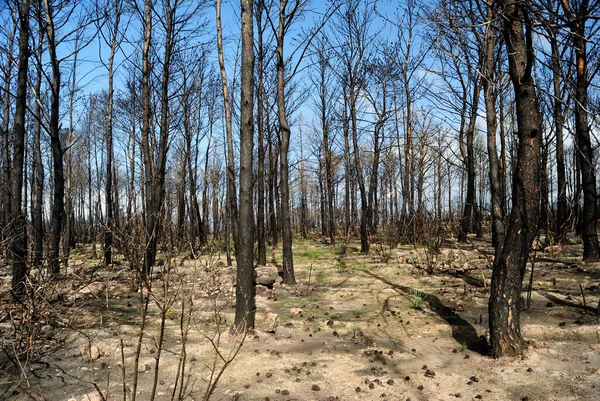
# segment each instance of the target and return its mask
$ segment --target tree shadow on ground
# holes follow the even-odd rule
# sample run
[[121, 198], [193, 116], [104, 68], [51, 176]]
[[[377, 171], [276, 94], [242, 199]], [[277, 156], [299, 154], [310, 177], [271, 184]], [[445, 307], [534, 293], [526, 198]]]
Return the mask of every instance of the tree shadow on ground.
[[[439, 315], [452, 329], [452, 337], [460, 344], [467, 344], [469, 349], [482, 355], [489, 355], [490, 348], [486, 340], [479, 337], [474, 327], [456, 313], [449, 307], [443, 304], [439, 298], [432, 294], [426, 293], [419, 289], [419, 293], [423, 294], [433, 311]], [[378, 275], [367, 270], [361, 269], [362, 272], [388, 285], [396, 291], [405, 295], [409, 295], [414, 289], [394, 283]]]
[[469, 285], [474, 287], [481, 288], [485, 288], [485, 284], [482, 278], [474, 277], [464, 272], [447, 272], [448, 275], [456, 278], [461, 279]]
[[539, 293], [550, 301], [557, 305], [558, 305], [575, 309], [579, 309], [592, 316], [597, 315], [598, 309], [592, 306], [588, 305], [584, 306], [584, 305], [577, 303], [567, 301], [569, 300], [562, 299], [554, 295], [550, 292], [546, 291], [539, 291]]

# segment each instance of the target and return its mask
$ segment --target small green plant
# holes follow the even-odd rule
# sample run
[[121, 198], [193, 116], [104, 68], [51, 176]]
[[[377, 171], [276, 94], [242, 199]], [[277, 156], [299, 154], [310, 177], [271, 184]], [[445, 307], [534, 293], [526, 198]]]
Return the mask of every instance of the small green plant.
[[465, 342], [464, 341], [461, 345], [461, 349], [463, 350], [467, 350], [468, 348], [468, 344]]
[[325, 280], [326, 276], [325, 272], [322, 270], [318, 270], [316, 275], [317, 281], [318, 282], [323, 282]]
[[343, 255], [347, 253], [347, 243], [344, 241], [337, 243], [335, 252], [339, 255]]
[[411, 291], [411, 292], [408, 298], [409, 298], [411, 304], [411, 308], [416, 309], [420, 309], [426, 301], [427, 295], [422, 293], [418, 291]]
[[300, 256], [310, 260], [315, 260], [315, 261], [327, 259], [329, 254], [331, 253], [331, 249], [324, 247], [319, 247], [321, 248], [309, 249], [305, 249], [301, 254], [300, 252]]
[[169, 306], [165, 312], [165, 317], [168, 319], [176, 319], [177, 317], [177, 313], [170, 307]]
[[336, 268], [336, 272], [339, 273], [343, 273], [347, 271], [347, 268], [344, 262], [338, 259], [335, 266]]

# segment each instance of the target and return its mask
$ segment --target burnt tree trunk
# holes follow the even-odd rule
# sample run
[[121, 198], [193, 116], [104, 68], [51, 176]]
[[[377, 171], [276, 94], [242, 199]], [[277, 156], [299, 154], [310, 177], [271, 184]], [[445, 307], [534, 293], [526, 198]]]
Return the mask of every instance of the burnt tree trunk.
[[550, 42], [552, 54], [553, 96], [554, 94], [553, 107], [553, 115], [556, 140], [556, 158], [557, 180], [557, 205], [555, 233], [555, 242], [560, 243], [565, 242], [568, 225], [567, 187], [565, 163], [563, 134], [564, 118], [562, 96], [563, 89], [561, 86], [560, 55], [558, 41], [555, 36], [550, 36]]
[[110, 48], [111, 48], [108, 66], [108, 94], [107, 117], [106, 147], [107, 149], [105, 197], [105, 204], [106, 210], [104, 234], [104, 261], [107, 266], [112, 263], [113, 233], [114, 216], [113, 215], [113, 177], [112, 173], [113, 165], [113, 132], [114, 76], [114, 60], [118, 44], [119, 26], [122, 7], [122, 3], [118, 0], [114, 0], [114, 19], [111, 33]]
[[254, 327], [255, 315], [255, 294], [253, 256], [254, 234], [253, 199], [253, 174], [252, 167], [253, 163], [254, 121], [253, 111], [254, 103], [254, 64], [253, 41], [253, 0], [241, 0], [241, 21], [242, 25], [241, 34], [241, 69], [240, 160], [239, 231], [238, 241], [236, 245], [237, 279], [236, 288], [236, 297], [235, 328], [244, 331]]
[[63, 164], [63, 151], [60, 136], [60, 114], [59, 105], [60, 99], [61, 77], [59, 62], [56, 52], [56, 45], [53, 15], [53, 10], [48, 0], [44, 0], [45, 15], [46, 23], [46, 33], [50, 63], [52, 71], [50, 117], [49, 131], [51, 143], [51, 150], [53, 162], [53, 199], [51, 213], [49, 255], [49, 259], [51, 273], [56, 276], [60, 273], [60, 241], [64, 212], [64, 198], [65, 188]]
[[216, 8], [217, 43], [219, 64], [221, 79], [225, 112], [225, 125], [226, 131], [227, 153], [227, 201], [230, 219], [229, 223], [233, 237], [235, 247], [237, 247], [238, 208], [235, 181], [235, 164], [233, 143], [232, 122], [232, 112], [230, 98], [228, 80], [225, 65], [223, 45], [221, 15], [221, 0], [217, 0]]
[[514, 87], [516, 107], [518, 142], [516, 166], [513, 178], [513, 201], [505, 239], [494, 261], [489, 306], [489, 319], [492, 354], [496, 357], [518, 355], [526, 348], [520, 329], [520, 295], [529, 252], [537, 231], [539, 212], [539, 181], [541, 129], [541, 118], [532, 72], [534, 60], [533, 27], [526, 4], [512, 0], [504, 0], [503, 5], [504, 20], [502, 28], [509, 64], [509, 73]]
[[[474, 151], [474, 134], [477, 112], [481, 89], [481, 80], [478, 79], [474, 86], [473, 99], [469, 121], [465, 135], [466, 137], [466, 148], [463, 152], [463, 159], [467, 172], [467, 190], [458, 239], [459, 242], [466, 242], [468, 234], [473, 224], [473, 220], [479, 218], [476, 201], [476, 191], [475, 187], [476, 175]], [[478, 237], [480, 233], [477, 233]]]
[[144, 0], [144, 36], [142, 52], [141, 84], [142, 96], [142, 118], [141, 141], [141, 148], [143, 153], [144, 167], [144, 186], [146, 198], [145, 207], [145, 218], [147, 241], [146, 250], [144, 258], [143, 275], [149, 275], [154, 262], [156, 243], [154, 240], [156, 221], [156, 217], [152, 211], [154, 164], [150, 149], [151, 121], [151, 103], [150, 80], [151, 70], [149, 56], [150, 58], [150, 52], [152, 29], [152, 8], [149, 0]]
[[[27, 78], [29, 58], [29, 11], [30, 5], [29, 0], [22, 0], [18, 6], [19, 22], [19, 51], [17, 79], [17, 92], [15, 100], [15, 116], [13, 129], [14, 139], [14, 144], [10, 188], [11, 204], [9, 226], [11, 227], [10, 234], [10, 259], [12, 266], [12, 290], [14, 295], [19, 296], [23, 293], [27, 269], [26, 229], [27, 225], [25, 216], [22, 210], [22, 199], [25, 140], [25, 119], [27, 111]], [[8, 165], [8, 160], [3, 161]]]
[[264, 135], [264, 57], [263, 33], [265, 29], [263, 25], [262, 18], [264, 7], [264, 0], [259, 0], [257, 4], [256, 20], [257, 24], [257, 48], [258, 52], [257, 75], [258, 82], [257, 91], [257, 120], [258, 142], [257, 190], [258, 194], [257, 219], [258, 262], [259, 265], [266, 265], [266, 259], [265, 222], [265, 200], [264, 175], [265, 158]]
[[280, 155], [280, 172], [281, 210], [283, 257], [283, 283], [292, 285], [296, 284], [294, 270], [292, 247], [291, 216], [290, 204], [289, 171], [289, 167], [288, 156], [291, 130], [287, 118], [285, 107], [285, 87], [286, 81], [284, 75], [285, 62], [284, 59], [284, 42], [287, 23], [286, 18], [286, 12], [287, 0], [281, 0], [279, 8], [279, 21], [277, 37], [277, 103], [279, 126], [281, 134]]
[[575, 104], [575, 135], [582, 182], [583, 198], [583, 209], [581, 217], [581, 233], [584, 247], [583, 260], [591, 262], [600, 260], [600, 246], [597, 233], [597, 197], [596, 178], [594, 164], [594, 151], [591, 140], [588, 118], [588, 62], [586, 28], [586, 22], [589, 17], [589, 0], [582, 0], [574, 13], [565, 0], [561, 3], [569, 21], [576, 61]]
[[[43, 212], [44, 169], [41, 150], [41, 132], [42, 128], [41, 124], [42, 112], [40, 103], [36, 102], [35, 112], [34, 151], [34, 177], [32, 217], [33, 237], [33, 250], [32, 265], [36, 268], [41, 268], [43, 261], [43, 241], [44, 235]], [[38, 18], [40, 26], [38, 37], [37, 61], [35, 89], [36, 94], [40, 94], [42, 78], [42, 64], [43, 46], [41, 46], [43, 39], [42, 21], [39, 13], [42, 11], [37, 7]]]
[[[10, 187], [11, 179], [10, 174], [11, 170], [10, 161], [10, 121], [11, 105], [13, 101], [11, 90], [13, 67], [14, 62], [13, 57], [14, 45], [17, 28], [20, 24], [20, 15], [21, 11], [20, 7], [15, 6], [13, 13], [13, 26], [7, 39], [6, 48], [6, 64], [4, 68], [3, 118], [2, 129], [2, 167], [3, 172], [2, 187], [0, 190], [1, 210], [0, 223], [0, 235], [2, 240], [6, 240], [6, 234], [10, 235], [7, 229], [10, 221], [11, 207], [11, 200]], [[4, 255], [4, 249], [0, 252]], [[14, 6], [19, 3], [13, 2]], [[10, 251], [10, 248], [5, 250]]]
[[488, 24], [486, 28], [484, 43], [484, 50], [482, 56], [484, 60], [483, 64], [484, 68], [483, 84], [486, 113], [487, 143], [489, 170], [489, 177], [491, 189], [492, 240], [492, 245], [497, 249], [501, 249], [498, 245], [504, 243], [505, 227], [505, 213], [502, 199], [503, 195], [502, 186], [503, 177], [497, 150], [497, 138], [496, 136], [497, 128], [496, 101], [498, 93], [496, 86], [495, 74], [496, 68], [496, 28], [492, 23], [494, 16], [492, 7], [488, 7], [487, 16]]

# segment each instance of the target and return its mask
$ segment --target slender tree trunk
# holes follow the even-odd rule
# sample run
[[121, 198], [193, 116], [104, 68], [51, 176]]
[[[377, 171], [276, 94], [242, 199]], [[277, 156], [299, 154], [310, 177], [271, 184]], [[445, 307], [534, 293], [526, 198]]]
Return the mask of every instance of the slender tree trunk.
[[221, 0], [217, 0], [216, 7], [217, 42], [219, 65], [221, 77], [225, 114], [226, 141], [227, 143], [227, 195], [230, 213], [229, 214], [233, 219], [231, 222], [231, 228], [236, 249], [238, 245], [237, 231], [238, 223], [238, 209], [235, 182], [235, 168], [232, 126], [232, 113], [227, 75], [225, 67], [222, 33], [221, 16]]
[[488, 6], [487, 17], [488, 24], [486, 28], [484, 44], [483, 60], [484, 70], [483, 84], [486, 112], [487, 144], [491, 193], [492, 235], [492, 243], [496, 250], [502, 249], [498, 245], [504, 243], [505, 228], [504, 217], [504, 209], [502, 199], [502, 179], [500, 161], [498, 157], [496, 131], [497, 133], [497, 126], [496, 103], [497, 95], [495, 75], [496, 67], [496, 27], [491, 24], [494, 17], [493, 8]]
[[302, 133], [301, 130], [299, 134], [300, 144], [300, 196], [301, 200], [300, 221], [300, 230], [302, 238], [305, 239], [307, 238], [308, 228], [308, 205], [305, 173], [303, 147]]
[[335, 244], [336, 236], [335, 220], [334, 201], [334, 186], [332, 168], [332, 155], [329, 126], [327, 114], [328, 107], [327, 96], [327, 80], [326, 73], [329, 65], [329, 61], [326, 54], [322, 51], [317, 54], [319, 75], [318, 79], [319, 91], [319, 107], [321, 128], [322, 132], [323, 160], [323, 166], [324, 174], [320, 178], [323, 182], [324, 190], [323, 197], [324, 201], [323, 208], [323, 216], [327, 220], [323, 222], [324, 234], [329, 236], [330, 244]]
[[105, 200], [106, 209], [104, 237], [104, 261], [106, 265], [112, 264], [113, 222], [113, 195], [112, 190], [113, 178], [112, 174], [113, 162], [113, 129], [114, 79], [114, 59], [118, 44], [119, 25], [121, 13], [121, 4], [120, 0], [114, 0], [114, 15], [113, 28], [111, 32], [110, 55], [108, 65], [108, 95], [106, 145], [107, 153]]
[[406, 77], [406, 70], [403, 74], [405, 82], [404, 87], [404, 92], [406, 104], [405, 107], [405, 132], [404, 155], [404, 168], [402, 212], [402, 219], [405, 225], [408, 223], [413, 214], [413, 195], [410, 187], [412, 172], [411, 168], [412, 164], [412, 101], [411, 92]]
[[[193, 209], [195, 209], [196, 219], [198, 222], [198, 229], [200, 238], [200, 242], [202, 245], [206, 245], [208, 241], [209, 228], [208, 223], [208, 192], [209, 184], [208, 180], [209, 176], [209, 160], [210, 152], [215, 150], [211, 148], [213, 132], [212, 134], [213, 125], [212, 116], [208, 118], [210, 123], [208, 143], [206, 147], [202, 197], [202, 214], [201, 214], [196, 195], [192, 196]], [[190, 171], [190, 185], [194, 184], [193, 191], [195, 191], [196, 185], [196, 176], [195, 172]]]
[[417, 185], [417, 226], [420, 230], [424, 221], [424, 206], [423, 201], [424, 195], [425, 173], [425, 161], [427, 146], [426, 139], [426, 133], [425, 131], [421, 133], [419, 140], [419, 153], [417, 161], [418, 170]]
[[277, 103], [279, 126], [281, 134], [280, 155], [280, 177], [281, 207], [283, 258], [283, 284], [296, 285], [294, 270], [292, 247], [291, 214], [290, 208], [289, 167], [288, 156], [291, 130], [287, 118], [285, 107], [285, 87], [286, 81], [284, 75], [285, 62], [284, 57], [284, 45], [285, 33], [287, 0], [280, 0], [279, 11], [279, 21], [277, 37]]
[[59, 257], [60, 249], [60, 240], [64, 215], [64, 200], [65, 186], [63, 164], [63, 151], [60, 136], [60, 122], [59, 105], [60, 99], [61, 77], [59, 62], [56, 52], [56, 46], [53, 15], [53, 10], [48, 0], [44, 0], [46, 23], [46, 34], [50, 61], [52, 73], [49, 134], [50, 134], [52, 156], [53, 160], [53, 200], [52, 204], [50, 229], [51, 231], [49, 256], [50, 262], [50, 270], [55, 276], [60, 274], [60, 261]]
[[566, 4], [563, 7], [570, 20], [573, 44], [575, 50], [576, 62], [575, 111], [575, 134], [581, 171], [583, 194], [582, 229], [581, 233], [584, 247], [583, 260], [591, 262], [600, 260], [600, 247], [597, 232], [597, 198], [596, 177], [594, 165], [594, 149], [592, 145], [588, 120], [588, 90], [587, 39], [585, 35], [585, 26], [588, 15], [588, 0], [583, 0], [579, 6], [578, 15], [574, 16]]
[[550, 42], [552, 54], [553, 95], [554, 93], [553, 106], [553, 114], [556, 142], [556, 158], [557, 180], [557, 208], [555, 232], [555, 242], [560, 243], [565, 242], [568, 225], [567, 194], [567, 185], [565, 163], [563, 134], [564, 118], [562, 97], [560, 55], [558, 41], [555, 36], [550, 36]]
[[573, 175], [575, 176], [573, 208], [575, 232], [576, 235], [582, 235], [583, 227], [583, 212], [581, 203], [582, 199], [581, 159], [579, 156], [579, 151], [575, 145], [573, 148], [573, 159], [575, 163]]
[[361, 245], [361, 252], [368, 253], [369, 251], [368, 226], [367, 228], [368, 218], [368, 206], [367, 195], [364, 180], [361, 160], [360, 155], [360, 150], [358, 144], [358, 130], [357, 109], [356, 105], [357, 99], [356, 88], [353, 82], [350, 85], [349, 92], [350, 100], [349, 100], [351, 123], [355, 168], [357, 181], [359, 186], [361, 209], [360, 231]]
[[[44, 169], [41, 150], [41, 132], [42, 128], [41, 124], [42, 112], [40, 103], [36, 102], [35, 111], [34, 152], [34, 168], [35, 174], [33, 194], [32, 223], [34, 239], [32, 264], [36, 268], [41, 268], [43, 261], [43, 243], [44, 235], [43, 212]], [[42, 77], [42, 61], [43, 49], [42, 42], [44, 37], [41, 16], [41, 10], [37, 6], [39, 24], [37, 58], [38, 65], [36, 69], [35, 96], [40, 96]]]
[[[92, 153], [97, 153], [89, 151], [88, 154], [87, 176], [88, 186], [88, 194], [88, 240], [92, 245], [92, 254], [93, 258], [97, 258], [95, 236], [95, 211], [92, 200], [93, 196], [92, 160]], [[95, 141], [92, 141], [91, 124], [88, 127], [87, 143], [89, 148], [92, 149], [92, 142], [94, 142], [94, 150], [96, 150]], [[88, 121], [91, 121], [92, 117], [92, 109], [94, 102], [93, 98], [89, 97], [88, 114]]]
[[520, 328], [520, 298], [522, 283], [531, 246], [536, 235], [539, 213], [539, 167], [540, 145], [542, 133], [540, 112], [532, 74], [534, 60], [533, 27], [526, 4], [512, 0], [503, 0], [504, 19], [502, 28], [509, 64], [509, 73], [514, 87], [518, 128], [518, 149], [513, 181], [513, 203], [505, 240], [501, 251], [497, 252], [498, 257], [494, 260], [489, 307], [490, 338], [493, 355], [497, 357], [521, 354], [526, 347]]
[[254, 234], [253, 199], [253, 169], [254, 121], [253, 113], [254, 101], [254, 65], [253, 32], [253, 0], [241, 0], [241, 21], [242, 25], [241, 36], [242, 40], [241, 49], [241, 81], [240, 142], [240, 178], [239, 237], [236, 246], [237, 279], [236, 288], [236, 297], [235, 328], [239, 331], [244, 331], [254, 327], [255, 313], [255, 291], [253, 257]]
[[441, 223], [443, 218], [442, 213], [442, 177], [443, 179], [442, 170], [442, 153], [443, 155], [442, 139], [441, 134], [438, 138], [438, 156], [436, 164], [437, 180], [437, 189], [436, 194], [437, 192], [436, 213], [437, 218]]
[[344, 142], [344, 170], [345, 190], [344, 205], [345, 227], [345, 235], [347, 238], [350, 234], [352, 222], [351, 215], [351, 177], [350, 154], [350, 140], [349, 142], [350, 133], [348, 111], [347, 89], [345, 89], [343, 94], [344, 102], [343, 122]]
[[474, 133], [481, 88], [480, 80], [478, 78], [473, 90], [473, 101], [471, 104], [471, 111], [466, 133], [466, 154], [463, 155], [465, 165], [467, 169], [467, 190], [463, 214], [461, 221], [460, 230], [458, 237], [458, 242], [466, 242], [472, 223], [472, 219], [477, 218], [476, 191], [475, 186], [476, 176], [476, 172], [474, 152]]
[[212, 206], [213, 228], [213, 238], [217, 239], [221, 238], [220, 222], [219, 203], [218, 177], [218, 173], [216, 170], [216, 152], [212, 152], [215, 154], [215, 158], [213, 160], [213, 165], [211, 173]]
[[[379, 172], [380, 156], [381, 151], [380, 148], [380, 143], [383, 143], [384, 139], [383, 136], [380, 141], [381, 132], [383, 128], [385, 111], [385, 105], [383, 110], [380, 114], [374, 130], [374, 135], [373, 140], [374, 144], [373, 155], [373, 164], [369, 184], [367, 208], [367, 221], [370, 232], [374, 234], [376, 232], [377, 220], [376, 213], [377, 215], [377, 209], [376, 205], [377, 201], [377, 188]], [[385, 86], [382, 95], [385, 100], [386, 93]]]
[[[72, 144], [74, 132], [74, 121], [73, 117], [75, 102], [77, 69], [78, 51], [73, 56], [73, 66], [71, 72], [71, 79], [69, 91], [69, 127], [66, 139], [66, 145], [64, 160], [65, 158], [65, 208], [64, 221], [63, 255], [64, 265], [66, 269], [69, 265], [70, 249], [75, 246], [74, 219], [72, 186], [73, 176], [73, 163]], [[78, 47], [81, 40], [80, 33], [77, 33], [75, 40], [75, 47]]]
[[[538, 228], [546, 234], [546, 241], [549, 241], [548, 235], [548, 223], [549, 193], [548, 162], [548, 154], [549, 146], [541, 146], [540, 167], [540, 214]], [[543, 137], [542, 139], [542, 145], [544, 142]]]
[[162, 230], [163, 210], [163, 205], [165, 201], [165, 186], [167, 157], [169, 145], [170, 117], [170, 100], [169, 89], [171, 81], [171, 70], [172, 56], [175, 44], [175, 23], [174, 18], [178, 2], [171, 3], [171, 0], [164, 1], [164, 23], [165, 29], [164, 48], [160, 87], [160, 106], [159, 139], [156, 169], [152, 178], [153, 186], [147, 190], [153, 192], [150, 204], [152, 209], [147, 211], [148, 216], [150, 216], [148, 229], [152, 228], [149, 247], [146, 252], [146, 260], [153, 262], [145, 267], [149, 273], [156, 259], [157, 247]]
[[[179, 178], [177, 198], [177, 238], [181, 241], [185, 240], [184, 229], [186, 210], [186, 195], [185, 197], [187, 182], [187, 170], [189, 155], [188, 148], [183, 153], [183, 159], [181, 162], [179, 173]], [[190, 204], [194, 200], [190, 199]], [[191, 243], [191, 237], [190, 240]]]
[[16, 34], [17, 27], [21, 25], [21, 8], [23, 4], [19, 7], [17, 2], [13, 2], [14, 6], [13, 17], [14, 23], [7, 40], [6, 60], [4, 81], [3, 112], [2, 139], [3, 186], [0, 192], [2, 205], [0, 226], [2, 239], [6, 239], [5, 235], [11, 230], [5, 230], [9, 227], [11, 216], [11, 185], [10, 134], [9, 130], [10, 124], [11, 105], [13, 101], [11, 89], [13, 66], [13, 61], [14, 41]]
[[[268, 198], [269, 220], [269, 229], [272, 241], [272, 246], [277, 248], [278, 242], [278, 222], [276, 206], [276, 164], [276, 152], [273, 151], [273, 137], [272, 132], [269, 132], [268, 152], [269, 166], [269, 183]], [[267, 127], [269, 127], [268, 120], [267, 122]]]
[[258, 51], [257, 74], [258, 83], [257, 90], [257, 120], [258, 142], [258, 157], [257, 180], [258, 203], [257, 208], [257, 230], [258, 252], [258, 265], [266, 265], [265, 221], [265, 205], [264, 170], [265, 158], [264, 135], [264, 58], [263, 33], [264, 29], [262, 21], [262, 17], [264, 9], [264, 0], [258, 0], [256, 16], [257, 28], [257, 47]]
[[[328, 211], [327, 215], [328, 221], [328, 231], [331, 245], [335, 244], [336, 240], [335, 210], [335, 188], [334, 186], [332, 168], [333, 170], [331, 151], [327, 134], [327, 140], [324, 140], [325, 156], [325, 183], [327, 194], [326, 198]], [[328, 131], [328, 127], [326, 127], [326, 132]]]
[[141, 146], [143, 155], [144, 165], [145, 213], [147, 242], [144, 260], [143, 275], [149, 275], [154, 264], [156, 253], [156, 242], [154, 239], [156, 235], [156, 216], [153, 212], [154, 193], [153, 188], [153, 178], [155, 174], [153, 158], [150, 147], [151, 125], [152, 121], [150, 78], [151, 73], [150, 60], [150, 49], [152, 38], [152, 6], [150, 0], [144, 0], [144, 20], [143, 24], [144, 34], [142, 53], [141, 84], [142, 94], [142, 115]]
[[326, 204], [327, 202], [326, 190], [324, 180], [325, 173], [324, 170], [324, 162], [320, 154], [317, 154], [318, 160], [318, 183], [319, 187], [320, 215], [321, 236], [325, 237], [328, 236], [328, 222], [327, 211], [328, 209]]
[[[12, 266], [12, 291], [15, 296], [20, 297], [24, 290], [25, 279], [27, 275], [27, 264], [26, 231], [27, 225], [26, 218], [22, 210], [22, 201], [25, 139], [25, 121], [27, 109], [27, 78], [29, 58], [29, 13], [30, 5], [29, 0], [22, 0], [19, 5], [19, 53], [17, 79], [17, 91], [15, 101], [15, 114], [13, 130], [14, 138], [14, 146], [10, 187], [11, 196], [10, 231], [10, 259]], [[8, 164], [8, 158], [3, 161]]]

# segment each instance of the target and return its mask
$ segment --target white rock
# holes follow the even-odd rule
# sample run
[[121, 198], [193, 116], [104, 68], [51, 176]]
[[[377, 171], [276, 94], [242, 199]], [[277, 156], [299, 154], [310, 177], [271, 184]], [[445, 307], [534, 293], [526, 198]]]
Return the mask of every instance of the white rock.
[[99, 349], [95, 346], [91, 346], [90, 348], [90, 352], [89, 356], [90, 356], [92, 360], [96, 360], [99, 358], [101, 354]]
[[262, 317], [260, 327], [260, 331], [271, 333], [273, 333], [276, 331], [278, 323], [278, 315], [275, 313], [265, 313]]
[[103, 398], [102, 397], [98, 392], [94, 392], [94, 393], [87, 394], [83, 396], [80, 400], [81, 401], [102, 401]]

